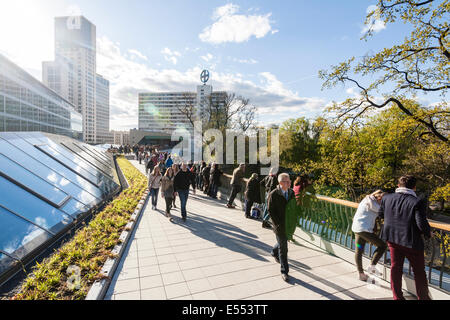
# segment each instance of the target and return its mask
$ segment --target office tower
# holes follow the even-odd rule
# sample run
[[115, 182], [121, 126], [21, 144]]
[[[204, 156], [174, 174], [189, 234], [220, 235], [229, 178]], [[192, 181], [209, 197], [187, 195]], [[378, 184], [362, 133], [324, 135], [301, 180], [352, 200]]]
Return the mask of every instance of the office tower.
[[[73, 16], [69, 17], [55, 17], [55, 62], [43, 62], [43, 82], [75, 105], [77, 111], [83, 115], [83, 131], [84, 141], [92, 144], [103, 143], [105, 138], [105, 131], [109, 132], [109, 83], [106, 91], [104, 78], [98, 79], [96, 71], [96, 26], [82, 16]], [[100, 94], [96, 92], [97, 82], [102, 86]], [[98, 96], [103, 99], [98, 105], [96, 101]], [[107, 92], [108, 98], [104, 97]]]
[[96, 74], [96, 96], [95, 119], [96, 143], [99, 144], [111, 143], [113, 141], [113, 137], [110, 133], [109, 128], [109, 120], [110, 116], [109, 105], [109, 81], [105, 79], [100, 75]]

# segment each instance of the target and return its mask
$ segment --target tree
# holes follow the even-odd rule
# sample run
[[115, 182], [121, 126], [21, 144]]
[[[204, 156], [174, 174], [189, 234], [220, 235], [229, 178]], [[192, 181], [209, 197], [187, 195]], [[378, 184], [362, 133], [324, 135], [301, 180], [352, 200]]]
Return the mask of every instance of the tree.
[[[359, 96], [350, 98], [339, 104], [335, 103], [327, 111], [337, 112], [337, 118], [340, 125], [347, 123], [351, 127], [357, 124], [365, 113], [372, 109], [380, 109], [393, 104], [409, 117], [428, 130], [423, 135], [429, 134], [433, 135], [441, 141], [448, 142], [450, 111], [445, 97], [450, 86], [449, 77], [450, 56], [449, 49], [449, 20], [450, 4], [449, 0], [378, 0], [376, 9], [368, 14], [365, 23], [370, 27], [362, 39], [366, 40], [373, 35], [373, 22], [375, 18], [387, 24], [400, 20], [411, 25], [412, 31], [401, 44], [390, 47], [373, 54], [368, 54], [359, 62], [353, 57], [344, 62], [332, 67], [331, 71], [321, 70], [318, 75], [324, 80], [323, 88], [329, 88], [341, 84], [350, 84], [359, 90]], [[443, 101], [439, 107], [422, 107], [415, 111], [410, 109], [402, 103], [402, 99], [417, 94], [430, 92], [439, 93]], [[358, 76], [376, 79], [365, 86]], [[379, 102], [376, 95], [381, 95], [383, 100]]]
[[304, 118], [299, 118], [297, 119], [290, 119], [283, 122], [280, 128], [280, 157], [281, 165], [287, 167], [294, 167], [300, 165], [306, 166], [308, 161], [314, 161], [318, 160], [318, 150], [319, 152], [318, 142], [321, 130], [315, 123], [312, 123]]

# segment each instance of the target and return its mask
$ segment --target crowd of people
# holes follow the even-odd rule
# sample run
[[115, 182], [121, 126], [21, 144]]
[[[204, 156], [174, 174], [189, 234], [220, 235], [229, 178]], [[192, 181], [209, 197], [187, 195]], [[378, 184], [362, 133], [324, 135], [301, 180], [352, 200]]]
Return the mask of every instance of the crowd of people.
[[[359, 279], [366, 282], [369, 277], [364, 271], [362, 259], [366, 242], [377, 246], [367, 270], [367, 274], [376, 274], [376, 265], [388, 248], [391, 258], [391, 286], [394, 300], [404, 300], [402, 289], [403, 266], [405, 257], [409, 260], [414, 274], [417, 296], [421, 301], [430, 299], [425, 271], [424, 252], [424, 238], [432, 237], [430, 226], [426, 218], [425, 206], [415, 192], [417, 179], [409, 174], [399, 178], [398, 187], [393, 194], [377, 190], [366, 196], [360, 203], [353, 218], [352, 231], [355, 235], [355, 261]], [[261, 179], [257, 173], [252, 173], [247, 182], [244, 181], [246, 165], [241, 163], [234, 171], [230, 183], [230, 194], [225, 207], [235, 209], [234, 201], [237, 195], [243, 191], [245, 218], [252, 218], [255, 204], [261, 205], [257, 209], [262, 222], [262, 227], [272, 229], [275, 235], [276, 242], [272, 249], [271, 254], [280, 265], [281, 276], [284, 281], [289, 282], [288, 239], [286, 232], [286, 207], [293, 198], [298, 205], [302, 205], [302, 199], [312, 185], [312, 178], [306, 174], [297, 176], [292, 184], [288, 173], [278, 173], [273, 167], [267, 176]], [[156, 210], [159, 190], [166, 203], [166, 216], [173, 222], [170, 209], [175, 206], [175, 200], [178, 195], [180, 201], [181, 216], [184, 223], [187, 218], [186, 207], [191, 186], [194, 194], [199, 190], [212, 199], [217, 199], [218, 191], [221, 185], [223, 173], [218, 163], [190, 162], [173, 161], [171, 154], [147, 147], [132, 147], [126, 146], [122, 149], [124, 153], [133, 153], [140, 164], [144, 164], [148, 177], [148, 184], [151, 196], [152, 209]], [[380, 234], [376, 228], [378, 219], [385, 219]]]

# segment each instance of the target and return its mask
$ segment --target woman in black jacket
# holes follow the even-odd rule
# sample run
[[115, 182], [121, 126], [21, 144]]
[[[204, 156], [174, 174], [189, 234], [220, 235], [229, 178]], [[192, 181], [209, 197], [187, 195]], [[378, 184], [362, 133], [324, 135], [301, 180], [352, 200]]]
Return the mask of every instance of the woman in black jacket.
[[253, 173], [247, 184], [246, 189], [244, 194], [245, 198], [245, 217], [250, 219], [250, 215], [251, 209], [254, 203], [261, 203], [260, 186], [260, 184], [258, 180], [258, 174], [254, 173]]

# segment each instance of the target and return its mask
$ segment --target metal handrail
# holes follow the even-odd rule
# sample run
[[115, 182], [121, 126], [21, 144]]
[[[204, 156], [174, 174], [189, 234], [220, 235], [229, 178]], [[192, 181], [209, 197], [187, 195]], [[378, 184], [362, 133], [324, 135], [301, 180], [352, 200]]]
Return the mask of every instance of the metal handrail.
[[[345, 247], [354, 251], [354, 234], [351, 230], [351, 226], [356, 209], [359, 204], [355, 202], [318, 195], [315, 196], [319, 200], [310, 208], [303, 211], [303, 215], [299, 221], [299, 226], [304, 229]], [[449, 274], [450, 269], [447, 263], [447, 257], [450, 252], [450, 224], [427, 219], [435, 237], [425, 241], [425, 258], [428, 263], [428, 281], [431, 286], [439, 288], [447, 292], [450, 291], [450, 283], [443, 283], [444, 273]], [[387, 256], [388, 252], [386, 251], [383, 262], [386, 267], [390, 267], [390, 262]], [[373, 251], [372, 245], [370, 245], [368, 257], [371, 258]], [[411, 276], [411, 266], [408, 272]]]

